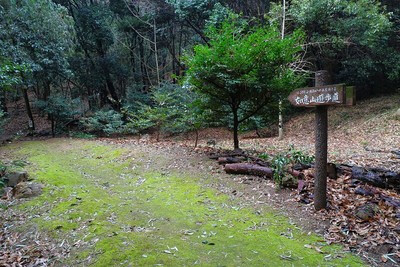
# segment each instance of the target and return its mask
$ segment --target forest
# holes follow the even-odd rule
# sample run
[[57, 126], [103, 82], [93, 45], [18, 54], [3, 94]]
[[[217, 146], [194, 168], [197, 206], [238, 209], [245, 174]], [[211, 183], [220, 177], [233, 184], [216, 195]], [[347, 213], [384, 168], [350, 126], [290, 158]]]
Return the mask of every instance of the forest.
[[31, 134], [35, 134], [35, 124], [31, 108], [37, 109], [51, 121], [53, 135], [72, 129], [89, 134], [104, 135], [122, 134], [195, 132], [199, 129], [214, 126], [224, 126], [234, 130], [234, 148], [239, 148], [238, 132], [266, 127], [278, 123], [278, 113], [289, 114], [293, 111], [286, 98], [292, 90], [301, 86], [313, 86], [313, 73], [318, 70], [328, 70], [334, 83], [344, 83], [357, 87], [357, 98], [364, 98], [395, 91], [400, 81], [400, 14], [398, 0], [371, 1], [367, 0], [347, 1], [342, 0], [302, 1], [298, 0], [286, 1], [253, 0], [249, 1], [184, 0], [111, 0], [107, 1], [85, 0], [0, 0], [0, 90], [1, 116], [7, 118], [7, 103], [23, 98], [29, 120], [25, 123]]
[[[386, 266], [399, 266], [400, 258], [400, 134], [400, 6], [398, 0], [117, 0], [0, 0], [0, 266]], [[314, 93], [322, 102], [310, 100]]]

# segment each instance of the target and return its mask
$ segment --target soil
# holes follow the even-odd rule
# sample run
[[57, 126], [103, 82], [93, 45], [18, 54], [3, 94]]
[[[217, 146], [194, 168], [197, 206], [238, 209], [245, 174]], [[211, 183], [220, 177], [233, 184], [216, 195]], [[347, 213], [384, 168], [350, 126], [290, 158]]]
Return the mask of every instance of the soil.
[[[200, 134], [199, 148], [193, 148], [194, 138], [189, 134], [182, 136], [164, 136], [163, 140], [155, 143], [155, 136], [151, 136], [112, 138], [105, 138], [97, 139], [101, 142], [127, 147], [131, 146], [144, 152], [155, 156], [161, 153], [167, 153], [171, 158], [170, 164], [180, 168], [187, 168], [192, 165], [193, 171], [202, 172], [207, 171], [215, 174], [216, 181], [211, 185], [226, 194], [233, 196], [243, 202], [251, 203], [256, 208], [261, 205], [272, 205], [275, 210], [291, 219], [296, 225], [302, 229], [322, 235], [326, 234], [335, 217], [327, 211], [316, 212], [311, 204], [303, 204], [298, 201], [298, 195], [296, 190], [280, 189], [271, 181], [260, 178], [242, 175], [231, 176], [225, 174], [221, 166], [207, 158], [208, 153], [221, 149], [228, 149], [232, 148], [231, 132], [225, 129], [204, 129]], [[329, 138], [328, 143], [329, 151], [328, 156], [330, 162], [341, 163], [370, 167], [381, 167], [400, 173], [400, 159], [390, 152], [400, 149], [400, 119], [394, 115], [399, 108], [400, 94], [389, 96], [385, 96], [366, 101], [362, 101], [354, 107], [343, 107], [329, 108]], [[275, 136], [267, 138], [257, 138], [255, 132], [246, 133], [241, 135], [241, 148], [253, 154], [265, 152], [273, 155], [286, 150], [291, 145], [300, 150], [310, 154], [314, 154], [314, 142], [313, 111], [309, 110], [291, 119], [285, 124], [285, 136], [281, 141]], [[33, 139], [36, 137], [26, 137], [26, 120], [21, 104], [16, 103], [9, 107], [11, 115], [2, 137], [3, 143]], [[394, 262], [382, 256], [391, 255], [399, 263], [399, 244], [395, 244], [396, 250], [387, 251], [378, 245], [370, 249], [359, 245], [347, 247], [358, 253], [369, 264], [375, 266], [397, 266]], [[36, 112], [37, 126], [37, 131], [45, 133], [50, 129], [49, 123]], [[396, 199], [400, 199], [398, 192], [387, 192]], [[215, 147], [206, 144], [210, 139], [215, 140]], [[240, 186], [236, 187], [229, 183], [233, 179]], [[332, 206], [335, 199], [330, 199]], [[333, 213], [339, 216], [344, 213]]]

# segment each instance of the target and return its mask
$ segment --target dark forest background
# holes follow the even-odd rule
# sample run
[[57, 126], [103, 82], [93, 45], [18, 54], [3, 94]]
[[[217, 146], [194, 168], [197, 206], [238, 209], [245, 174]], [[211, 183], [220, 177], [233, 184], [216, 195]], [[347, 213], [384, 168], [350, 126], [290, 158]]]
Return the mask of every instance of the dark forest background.
[[290, 91], [299, 86], [313, 86], [313, 73], [318, 70], [328, 70], [334, 82], [357, 86], [357, 98], [367, 98], [379, 94], [396, 92], [400, 79], [400, 1], [392, 0], [373, 1], [315, 0], [274, 1], [262, 0], [237, 1], [195, 0], [188, 1], [170, 0], [111, 0], [107, 1], [85, 0], [0, 0], [0, 89], [1, 117], [7, 117], [7, 103], [21, 99], [25, 100], [29, 121], [26, 126], [34, 132], [35, 126], [31, 108], [39, 109], [52, 123], [53, 134], [61, 132], [73, 124], [82, 132], [98, 134], [132, 134], [149, 131], [177, 133], [218, 125], [234, 127], [237, 121], [238, 130], [254, 129], [277, 123], [278, 103], [282, 99], [285, 113], [292, 112], [285, 99]]

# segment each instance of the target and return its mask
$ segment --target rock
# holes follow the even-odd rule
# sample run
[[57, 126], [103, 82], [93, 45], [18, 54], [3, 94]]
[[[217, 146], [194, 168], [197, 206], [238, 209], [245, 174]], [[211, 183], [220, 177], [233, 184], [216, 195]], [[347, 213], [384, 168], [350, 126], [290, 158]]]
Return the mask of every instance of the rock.
[[14, 189], [14, 197], [17, 198], [27, 198], [37, 196], [41, 194], [42, 193], [43, 185], [38, 183], [32, 182], [20, 182], [22, 183], [18, 183]]
[[10, 187], [15, 187], [18, 183], [22, 182], [26, 182], [28, 180], [28, 176], [27, 172], [11, 172], [13, 173], [6, 174], [6, 176], [4, 178], [5, 181], [7, 186]]
[[377, 205], [371, 203], [367, 203], [360, 206], [355, 209], [355, 216], [360, 219], [364, 221], [368, 221], [373, 218], [378, 211], [379, 209]]
[[0, 189], [0, 191], [1, 199], [6, 200], [10, 200], [12, 198], [13, 192], [12, 194], [13, 188], [11, 187], [7, 187]]

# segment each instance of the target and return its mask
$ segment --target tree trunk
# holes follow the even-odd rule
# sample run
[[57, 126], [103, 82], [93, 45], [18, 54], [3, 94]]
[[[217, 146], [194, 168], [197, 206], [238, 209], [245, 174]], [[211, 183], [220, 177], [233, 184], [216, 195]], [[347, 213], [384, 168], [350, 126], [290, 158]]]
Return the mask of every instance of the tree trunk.
[[121, 108], [121, 107], [118, 95], [117, 94], [116, 89], [112, 80], [111, 79], [108, 69], [108, 67], [105, 71], [106, 83], [109, 95], [108, 99], [111, 105], [114, 110], [119, 112]]
[[156, 68], [157, 86], [161, 85], [160, 84], [160, 76], [159, 63], [158, 56], [157, 39], [157, 34], [156, 22], [154, 18], [153, 23], [153, 31], [154, 31], [153, 35], [154, 41], [153, 39], [154, 45], [154, 51]]
[[28, 128], [30, 132], [32, 132], [36, 129], [35, 128], [34, 120], [32, 112], [30, 105], [29, 98], [27, 90], [28, 90], [27, 88], [23, 87], [22, 90], [24, 100], [27, 114], [29, 119], [28, 124]]
[[145, 57], [144, 53], [146, 52], [144, 50], [143, 39], [139, 40], [139, 50], [140, 66], [142, 81], [144, 89], [143, 91], [146, 92], [149, 90], [150, 86], [150, 82], [148, 76], [147, 69], [145, 65]]
[[196, 148], [198, 144], [199, 134], [199, 132], [197, 128], [195, 131], [195, 146], [194, 147]]
[[55, 135], [55, 122], [54, 115], [52, 115], [50, 116], [51, 122], [51, 126], [52, 136], [54, 139]]
[[[279, 140], [282, 140], [283, 138], [283, 114], [282, 116], [283, 110], [282, 101], [283, 100], [279, 99], [279, 117], [278, 126], [279, 132], [278, 137], [279, 135]], [[281, 39], [283, 40], [285, 36], [285, 29], [286, 11], [286, 0], [283, 0], [282, 16], [281, 33]]]
[[[170, 47], [169, 51], [171, 55], [172, 59], [171, 61], [172, 67], [172, 73], [177, 76], [178, 76], [177, 69], [177, 65], [175, 61], [176, 57], [176, 42], [175, 29], [175, 25], [173, 21], [169, 26], [170, 26], [170, 36], [171, 40], [170, 43]], [[176, 82], [176, 80], [174, 77], [174, 82]]]
[[2, 112], [7, 113], [8, 109], [7, 111], [6, 100], [6, 91], [5, 89], [1, 89], [0, 98], [0, 108]]
[[49, 81], [45, 81], [43, 84], [43, 91], [41, 95], [38, 95], [39, 98], [40, 96], [42, 100], [47, 100], [50, 95], [51, 91], [51, 83]]
[[233, 114], [233, 131], [234, 145], [234, 149], [236, 150], [240, 149], [239, 148], [238, 130], [239, 128], [238, 112], [237, 108], [232, 108]]

